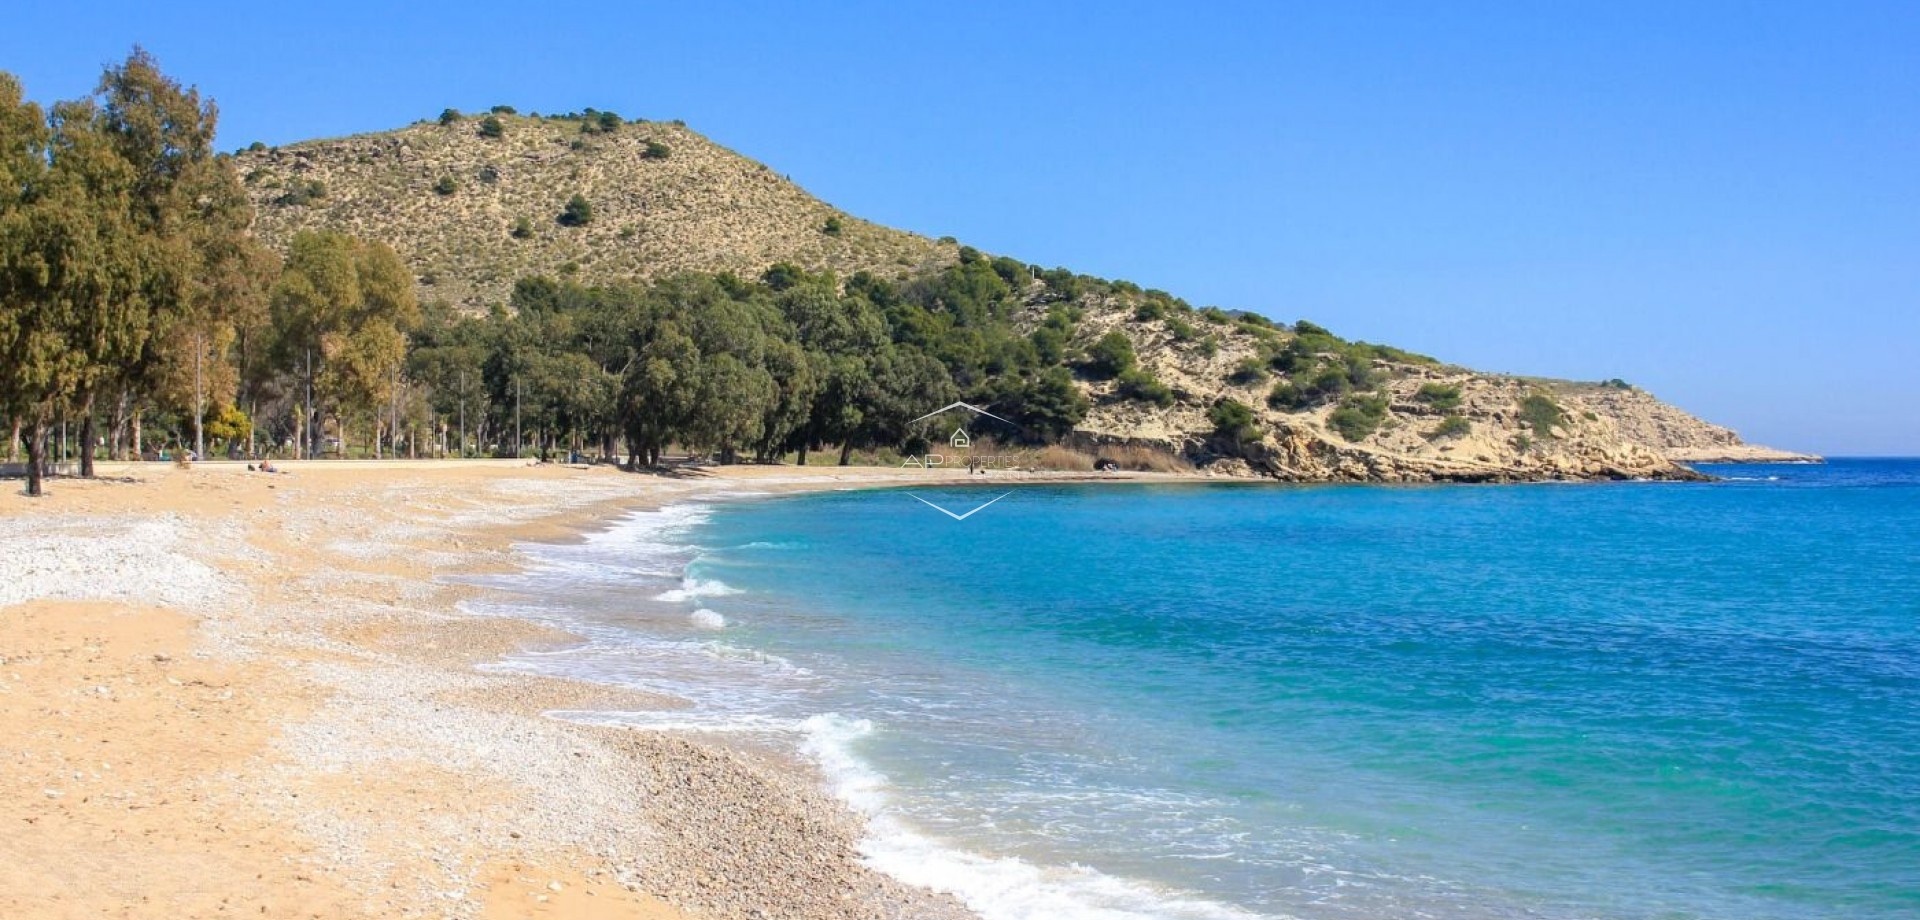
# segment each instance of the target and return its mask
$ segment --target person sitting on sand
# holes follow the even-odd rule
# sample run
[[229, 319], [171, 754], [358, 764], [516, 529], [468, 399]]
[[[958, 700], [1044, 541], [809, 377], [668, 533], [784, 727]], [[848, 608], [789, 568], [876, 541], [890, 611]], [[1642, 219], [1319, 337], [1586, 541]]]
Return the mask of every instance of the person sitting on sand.
[[277, 472], [270, 459], [263, 459], [259, 468], [261, 472], [268, 473], [273, 473]]

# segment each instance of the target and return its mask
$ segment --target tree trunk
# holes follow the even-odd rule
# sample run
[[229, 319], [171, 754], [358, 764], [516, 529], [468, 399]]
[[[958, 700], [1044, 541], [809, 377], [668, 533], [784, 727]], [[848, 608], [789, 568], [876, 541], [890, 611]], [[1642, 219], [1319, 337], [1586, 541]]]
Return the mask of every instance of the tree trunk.
[[43, 482], [47, 449], [47, 426], [43, 421], [37, 420], [29, 427], [26, 447], [27, 455], [27, 482], [26, 495], [33, 497], [44, 496]]
[[849, 466], [853, 447], [850, 440], [842, 444], [838, 465], [843, 466]]
[[131, 422], [132, 436], [132, 449], [134, 457], [138, 459], [144, 459], [142, 415], [141, 410], [135, 409], [132, 414]]
[[797, 449], [797, 465], [803, 467], [807, 466], [807, 455], [808, 451], [807, 447], [804, 443]]
[[20, 444], [22, 424], [19, 418], [12, 418], [11, 433], [8, 443], [8, 462], [18, 462], [20, 455]]
[[95, 477], [95, 426], [94, 397], [90, 393], [83, 402], [83, 416], [80, 432], [80, 477], [90, 479]]
[[195, 377], [194, 382], [195, 392], [193, 425], [195, 444], [195, 460], [204, 460], [206, 456], [203, 425], [205, 404], [204, 379], [202, 364], [203, 338], [197, 332], [194, 337], [195, 352], [194, 356], [195, 366]]

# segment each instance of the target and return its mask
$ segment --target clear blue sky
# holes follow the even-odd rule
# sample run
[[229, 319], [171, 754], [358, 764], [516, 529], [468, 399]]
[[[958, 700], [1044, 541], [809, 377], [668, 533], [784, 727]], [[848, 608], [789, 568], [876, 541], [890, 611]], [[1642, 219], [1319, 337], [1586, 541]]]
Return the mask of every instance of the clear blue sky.
[[894, 3], [574, 3], [76, 4], [15, 4], [0, 35], [0, 61], [41, 101], [80, 94], [136, 41], [221, 103], [223, 147], [386, 129], [454, 107], [562, 111], [590, 106], [653, 119], [679, 118], [855, 214], [999, 253], [1166, 289], [1195, 302], [1312, 319], [1349, 336], [1399, 345], [1483, 369], [1590, 379], [1620, 376], [1763, 443], [1835, 453], [1920, 454], [1920, 3], [1318, 3], [1021, 5]]

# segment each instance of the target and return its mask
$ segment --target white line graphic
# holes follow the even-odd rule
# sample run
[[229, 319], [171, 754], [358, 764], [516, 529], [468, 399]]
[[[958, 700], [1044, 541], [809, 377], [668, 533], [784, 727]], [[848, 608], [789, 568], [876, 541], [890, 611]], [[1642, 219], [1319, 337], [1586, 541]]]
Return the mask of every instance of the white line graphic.
[[935, 416], [956, 408], [963, 408], [978, 414], [1001, 421], [1018, 429], [1020, 426], [1008, 420], [993, 414], [985, 410], [962, 401], [956, 402], [915, 419], [908, 423], [910, 425], [922, 420]]
[[1007, 492], [963, 514], [957, 514], [947, 509], [911, 493], [907, 493], [915, 499], [936, 509], [958, 521], [962, 521], [990, 505], [1011, 494], [1011, 492]]

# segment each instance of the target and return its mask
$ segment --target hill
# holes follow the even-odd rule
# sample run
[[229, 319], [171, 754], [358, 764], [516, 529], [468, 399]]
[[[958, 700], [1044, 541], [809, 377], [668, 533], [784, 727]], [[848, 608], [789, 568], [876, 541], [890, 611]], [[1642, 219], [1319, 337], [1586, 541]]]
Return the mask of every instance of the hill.
[[[517, 279], [548, 274], [579, 290], [699, 271], [759, 280], [770, 268], [863, 279], [858, 310], [885, 314], [894, 341], [944, 362], [962, 394], [982, 401], [1042, 399], [1047, 368], [1067, 367], [1085, 406], [1070, 419], [1071, 438], [1095, 453], [1126, 446], [1173, 454], [1221, 471], [1296, 480], [1400, 481], [1690, 477], [1683, 460], [1804, 458], [1744, 444], [1738, 436], [1622, 383], [1584, 384], [1476, 372], [1392, 348], [1346, 341], [1309, 322], [1280, 327], [1257, 315], [1196, 309], [1164, 292], [1019, 263], [860, 220], [818, 200], [764, 166], [726, 150], [678, 124], [629, 123], [592, 111], [568, 117], [450, 117], [389, 132], [244, 151], [235, 160], [258, 213], [258, 234], [281, 248], [301, 229], [338, 230], [391, 245], [415, 274], [422, 302], [445, 301], [472, 315], [509, 300]], [[773, 304], [784, 281], [765, 290], [723, 294]]]
[[[256, 209], [256, 232], [280, 249], [301, 229], [331, 229], [389, 244], [417, 274], [421, 302], [440, 299], [471, 310], [506, 302], [516, 278], [558, 271], [586, 283], [656, 277], [681, 271], [732, 272], [751, 278], [778, 261], [847, 275], [862, 269], [893, 277], [952, 262], [958, 246], [863, 221], [823, 203], [768, 167], [723, 148], [681, 125], [662, 122], [626, 122], [592, 113], [574, 117], [468, 116], [377, 133], [239, 151], [235, 163]], [[576, 194], [590, 205], [590, 220], [569, 222], [562, 216]], [[489, 118], [500, 127], [496, 137], [485, 126]]]

